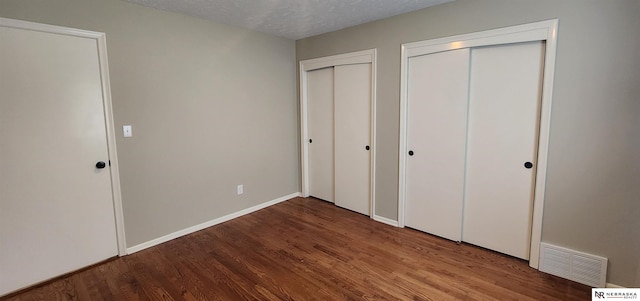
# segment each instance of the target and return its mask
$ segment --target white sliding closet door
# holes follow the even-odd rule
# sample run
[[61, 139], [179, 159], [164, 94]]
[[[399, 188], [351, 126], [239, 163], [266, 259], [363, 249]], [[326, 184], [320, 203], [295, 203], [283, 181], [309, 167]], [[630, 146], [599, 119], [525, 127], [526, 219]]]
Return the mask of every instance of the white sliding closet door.
[[373, 151], [373, 134], [375, 70], [375, 49], [362, 51], [300, 61], [302, 151], [302, 195], [314, 197], [331, 202], [338, 206], [370, 216], [373, 214], [372, 206], [374, 197], [371, 189], [374, 170], [372, 163]]
[[529, 259], [533, 193], [539, 120], [539, 107], [541, 94], [544, 47], [542, 42], [523, 43], [476, 48], [471, 50], [469, 124], [463, 235], [464, 241], [524, 259]]
[[308, 98], [307, 102], [308, 110], [309, 156], [308, 160], [309, 172], [309, 194], [314, 197], [330, 202], [334, 202], [334, 83], [333, 67], [309, 71], [307, 75]]
[[469, 60], [469, 49], [461, 49], [409, 58], [408, 66], [408, 102], [407, 147], [409, 154], [407, 158], [406, 209], [405, 220], [406, 226], [456, 241], [461, 241], [462, 219], [462, 205], [464, 186], [464, 180]]
[[363, 64], [343, 65], [334, 67], [335, 103], [335, 205], [364, 214], [369, 216], [370, 198], [370, 154], [371, 94], [372, 76], [370, 63]]

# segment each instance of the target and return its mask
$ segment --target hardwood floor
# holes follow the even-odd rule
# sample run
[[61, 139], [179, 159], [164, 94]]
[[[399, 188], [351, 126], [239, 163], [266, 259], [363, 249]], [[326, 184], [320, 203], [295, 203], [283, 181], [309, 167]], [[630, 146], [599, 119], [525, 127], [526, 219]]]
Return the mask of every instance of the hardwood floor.
[[52, 282], [0, 299], [5, 300], [589, 300], [591, 291], [589, 287], [542, 273], [530, 268], [524, 261], [466, 244], [461, 245], [410, 229], [400, 229], [373, 221], [367, 217], [312, 198], [296, 198], [259, 211], [125, 257], [119, 258], [61, 278]]

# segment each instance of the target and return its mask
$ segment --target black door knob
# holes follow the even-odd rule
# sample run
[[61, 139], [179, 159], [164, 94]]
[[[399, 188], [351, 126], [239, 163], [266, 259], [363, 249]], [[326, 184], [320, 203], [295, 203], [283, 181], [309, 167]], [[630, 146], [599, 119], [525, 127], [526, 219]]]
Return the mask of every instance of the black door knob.
[[309, 143], [312, 143], [312, 139], [309, 139]]
[[411, 150], [408, 152], [409, 156], [413, 156], [414, 154], [415, 153]]
[[366, 145], [368, 146], [365, 146], [365, 149], [368, 150], [370, 149], [370, 146]]
[[102, 169], [106, 167], [106, 163], [104, 161], [100, 161], [98, 162], [97, 162], [95, 166], [96, 166], [97, 169]]
[[534, 166], [533, 165], [531, 162], [525, 162], [524, 165], [525, 168], [530, 169]]

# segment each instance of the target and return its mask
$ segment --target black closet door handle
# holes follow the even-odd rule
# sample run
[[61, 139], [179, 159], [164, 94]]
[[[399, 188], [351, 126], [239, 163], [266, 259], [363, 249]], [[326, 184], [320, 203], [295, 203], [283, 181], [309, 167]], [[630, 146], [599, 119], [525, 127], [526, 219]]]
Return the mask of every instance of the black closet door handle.
[[100, 161], [96, 163], [95, 167], [98, 169], [102, 169], [106, 167], [106, 163], [104, 161]]
[[370, 146], [368, 145], [366, 146], [365, 147], [365, 148], [367, 151], [370, 150]]
[[525, 162], [524, 165], [525, 168], [530, 169], [534, 166], [533, 165], [531, 162]]
[[408, 152], [409, 156], [413, 156], [414, 154], [415, 153], [411, 150]]
[[312, 143], [312, 139], [309, 139], [309, 143]]

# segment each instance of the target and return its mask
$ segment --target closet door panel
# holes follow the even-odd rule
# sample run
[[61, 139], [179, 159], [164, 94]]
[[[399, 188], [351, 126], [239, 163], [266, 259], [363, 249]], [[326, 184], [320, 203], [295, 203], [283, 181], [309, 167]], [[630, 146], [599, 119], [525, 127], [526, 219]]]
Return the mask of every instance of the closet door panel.
[[365, 64], [342, 65], [334, 67], [335, 103], [335, 204], [341, 207], [367, 215], [370, 214], [370, 165], [371, 92], [372, 75], [371, 64]]
[[334, 201], [334, 85], [333, 67], [317, 70], [309, 71], [307, 75], [308, 111], [308, 129], [309, 141], [307, 141], [309, 148], [309, 192], [311, 196], [331, 202]]
[[[529, 259], [534, 180], [539, 118], [539, 110], [544, 48], [544, 44], [540, 42], [525, 43], [476, 48], [471, 51], [469, 125], [463, 239], [464, 241], [524, 259]], [[525, 168], [525, 162], [532, 162], [532, 168]]]
[[460, 49], [410, 58], [408, 64], [408, 104], [407, 149], [410, 153], [407, 158], [405, 224], [410, 227], [456, 241], [461, 240], [464, 181], [467, 108], [468, 91], [469, 49]]

